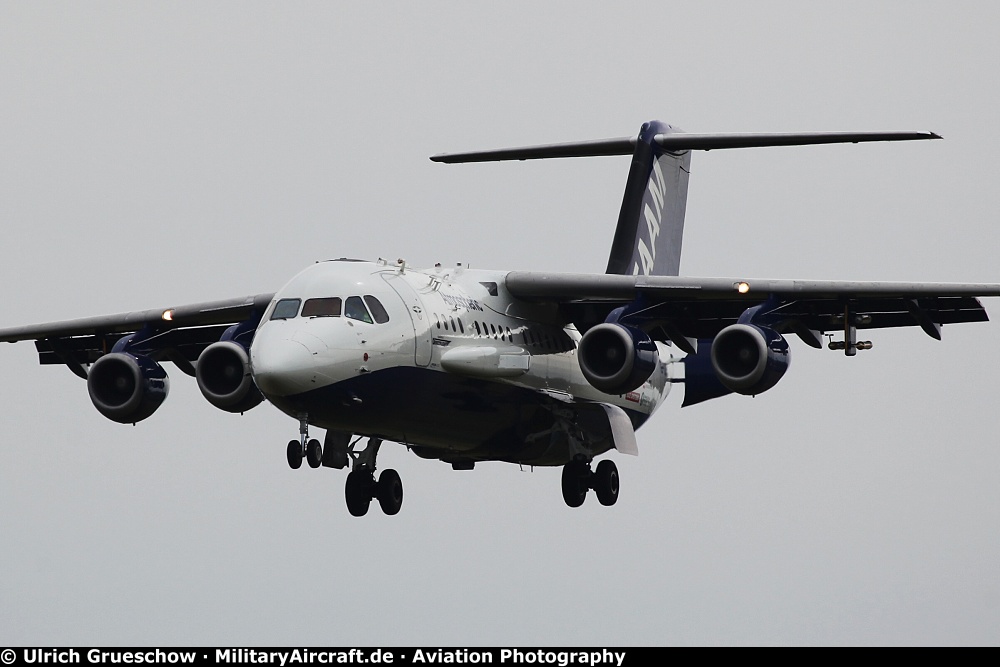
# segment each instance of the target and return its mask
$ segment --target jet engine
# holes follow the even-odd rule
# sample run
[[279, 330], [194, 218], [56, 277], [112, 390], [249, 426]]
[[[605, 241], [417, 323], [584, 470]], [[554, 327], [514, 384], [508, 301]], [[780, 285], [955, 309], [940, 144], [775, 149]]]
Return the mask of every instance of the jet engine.
[[590, 384], [600, 391], [610, 394], [624, 394], [641, 386], [655, 370], [658, 362], [658, 356], [655, 344], [646, 333], [636, 328], [616, 323], [604, 323], [593, 327], [584, 334], [579, 345], [578, 359], [581, 370]]
[[210, 345], [202, 351], [197, 361], [196, 372], [197, 383], [204, 397], [214, 406], [227, 412], [242, 413], [260, 404], [263, 398], [250, 373], [249, 357], [245, 348], [237, 342], [226, 340]]
[[88, 391], [93, 404], [101, 414], [113, 421], [126, 424], [141, 421], [152, 415], [164, 401], [169, 391], [169, 379], [164, 369], [155, 361], [147, 356], [118, 352], [113, 352], [100, 357], [92, 366], [87, 378]]
[[787, 341], [772, 329], [751, 324], [733, 324], [723, 329], [716, 335], [711, 347], [711, 364], [719, 380], [728, 389], [744, 395], [755, 395], [772, 388], [784, 374], [790, 363], [790, 351]]

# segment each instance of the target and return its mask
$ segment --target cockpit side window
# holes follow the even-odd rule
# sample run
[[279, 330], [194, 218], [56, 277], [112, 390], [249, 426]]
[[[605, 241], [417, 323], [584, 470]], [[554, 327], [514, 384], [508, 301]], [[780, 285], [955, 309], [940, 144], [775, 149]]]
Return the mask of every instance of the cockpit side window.
[[369, 295], [365, 295], [364, 298], [365, 303], [367, 304], [376, 323], [380, 324], [388, 322], [390, 318], [387, 312], [379, 300], [375, 296]]
[[352, 319], [368, 323], [374, 323], [360, 296], [352, 296], [347, 298], [345, 305], [345, 313], [346, 317]]
[[327, 298], [315, 298], [307, 300], [303, 306], [302, 313], [302, 317], [340, 317], [342, 310], [342, 299], [339, 297], [331, 297]]
[[269, 320], [290, 319], [297, 316], [301, 302], [300, 299], [282, 299], [277, 302]]

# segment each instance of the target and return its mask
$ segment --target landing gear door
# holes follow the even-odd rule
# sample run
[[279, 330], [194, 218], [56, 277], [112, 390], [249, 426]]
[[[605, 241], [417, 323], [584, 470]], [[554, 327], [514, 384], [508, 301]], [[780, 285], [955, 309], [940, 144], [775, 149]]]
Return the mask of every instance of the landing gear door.
[[414, 361], [417, 366], [424, 367], [430, 365], [432, 350], [432, 337], [428, 314], [424, 312], [423, 305], [416, 290], [410, 285], [404, 276], [394, 273], [383, 273], [382, 277], [398, 295], [406, 306], [410, 316], [414, 332]]

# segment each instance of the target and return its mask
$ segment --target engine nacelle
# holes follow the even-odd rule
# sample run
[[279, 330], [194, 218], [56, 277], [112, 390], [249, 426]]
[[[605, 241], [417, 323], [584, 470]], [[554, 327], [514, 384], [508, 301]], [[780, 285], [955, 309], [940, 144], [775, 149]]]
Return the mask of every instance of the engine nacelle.
[[711, 364], [718, 378], [726, 388], [744, 395], [755, 395], [772, 388], [784, 374], [790, 363], [790, 351], [786, 340], [772, 329], [751, 324], [733, 324], [720, 331], [712, 342], [711, 353]]
[[647, 334], [638, 329], [616, 323], [604, 323], [593, 327], [584, 334], [579, 345], [578, 360], [581, 370], [589, 383], [597, 389], [608, 394], [622, 394], [632, 391], [642, 385], [656, 369], [658, 358], [656, 346]]
[[87, 379], [89, 395], [94, 405], [100, 413], [112, 421], [128, 424], [144, 420], [155, 412], [167, 397], [169, 389], [169, 379], [164, 369], [152, 358], [121, 352], [113, 352], [100, 357], [91, 367]]
[[215, 407], [233, 413], [242, 413], [260, 404], [263, 398], [251, 376], [249, 358], [246, 349], [238, 343], [231, 341], [219, 341], [205, 348], [199, 356], [196, 367], [196, 379], [203, 396]]

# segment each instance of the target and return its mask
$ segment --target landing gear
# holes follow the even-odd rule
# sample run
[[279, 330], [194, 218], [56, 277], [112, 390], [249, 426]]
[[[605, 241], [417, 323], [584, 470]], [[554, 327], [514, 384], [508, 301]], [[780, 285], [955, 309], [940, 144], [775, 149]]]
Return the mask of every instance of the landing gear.
[[353, 461], [352, 469], [347, 478], [345, 488], [345, 496], [349, 512], [354, 516], [365, 516], [373, 499], [377, 499], [382, 510], [387, 515], [396, 515], [400, 510], [403, 499], [403, 488], [399, 474], [393, 469], [385, 469], [376, 481], [375, 474], [377, 453], [382, 441], [377, 438], [370, 438], [364, 450], [356, 452], [352, 443], [347, 449], [347, 455]]
[[304, 414], [300, 419], [300, 436], [298, 440], [292, 440], [287, 444], [286, 454], [288, 465], [293, 469], [301, 468], [303, 457], [307, 460], [311, 468], [316, 468], [321, 465], [323, 457], [322, 447], [318, 440], [308, 440], [308, 417]]
[[376, 486], [374, 476], [371, 471], [363, 469], [355, 469], [348, 474], [345, 487], [345, 494], [348, 510], [351, 515], [359, 517], [367, 514], [373, 495], [373, 490]]
[[297, 469], [301, 467], [303, 456], [301, 444], [298, 440], [291, 440], [288, 444], [286, 452], [287, 460], [289, 467], [293, 469]]
[[394, 515], [398, 513], [401, 507], [403, 499], [403, 491], [401, 479], [397, 472], [392, 469], [387, 469], [381, 474], [377, 483], [376, 495], [382, 510], [386, 515]]
[[382, 511], [387, 515], [396, 515], [402, 506], [403, 492], [401, 478], [395, 470], [389, 469], [383, 471], [376, 482], [373, 471], [363, 468], [352, 470], [348, 475], [345, 487], [345, 496], [348, 510], [352, 516], [364, 516], [368, 511], [372, 500], [377, 499]]
[[584, 503], [589, 486], [589, 479], [592, 474], [588, 463], [581, 461], [571, 461], [564, 466], [562, 474], [562, 492], [564, 500], [569, 507], [579, 507]]
[[307, 441], [306, 448], [306, 457], [311, 468], [317, 468], [321, 465], [323, 457], [323, 451], [319, 441], [315, 439]]
[[600, 503], [606, 506], [614, 505], [618, 498], [620, 486], [618, 468], [612, 460], [603, 460], [598, 465], [596, 471], [591, 471], [589, 461], [579, 460], [574, 460], [564, 466], [562, 474], [562, 492], [564, 500], [569, 507], [578, 507], [582, 505], [589, 489], [594, 489]]
[[288, 442], [286, 453], [288, 465], [293, 469], [299, 469], [302, 463], [304, 457], [311, 468], [316, 468], [321, 465], [323, 458], [323, 451], [319, 440], [311, 439], [303, 446], [302, 442], [298, 440], [292, 440]]
[[315, 439], [308, 439], [308, 417], [304, 414], [300, 419], [300, 439], [289, 441], [286, 452], [287, 462], [292, 469], [300, 469], [305, 458], [311, 468], [325, 467], [344, 468], [351, 462], [352, 468], [346, 480], [345, 491], [346, 504], [351, 515], [360, 516], [367, 514], [372, 500], [376, 498], [385, 515], [395, 515], [400, 511], [403, 499], [403, 488], [399, 474], [393, 469], [385, 469], [376, 481], [375, 475], [377, 454], [382, 442], [380, 438], [370, 437], [364, 450], [358, 451], [354, 448], [361, 439], [350, 442], [351, 433], [328, 431], [325, 446]]
[[593, 475], [592, 482], [592, 486], [600, 503], [605, 506], [610, 506], [615, 504], [618, 498], [619, 492], [619, 476], [616, 464], [612, 460], [605, 459], [599, 463]]

